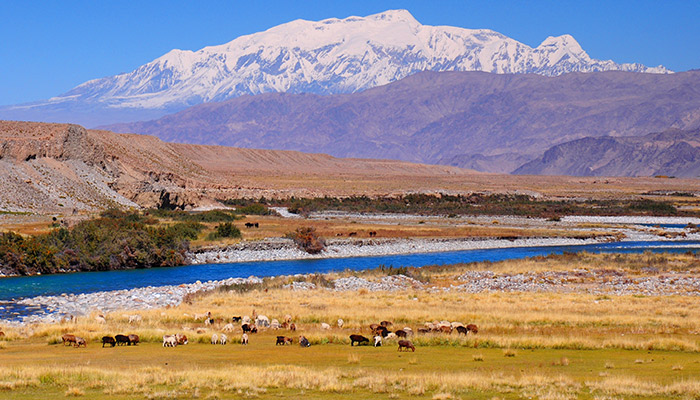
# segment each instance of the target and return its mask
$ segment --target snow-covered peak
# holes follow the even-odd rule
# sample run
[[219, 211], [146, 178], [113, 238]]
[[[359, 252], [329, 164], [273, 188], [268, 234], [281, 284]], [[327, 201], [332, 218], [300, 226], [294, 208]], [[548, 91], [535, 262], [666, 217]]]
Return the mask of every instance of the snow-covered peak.
[[258, 33], [239, 37], [225, 44], [206, 47], [197, 51], [173, 50], [129, 73], [87, 82], [54, 100], [66, 99], [103, 103], [113, 107], [124, 107], [177, 110], [198, 103], [223, 100], [245, 94], [277, 92], [348, 93], [389, 83], [421, 71], [482, 71], [496, 73], [535, 73], [552, 76], [565, 73], [616, 70], [662, 73], [671, 72], [662, 67], [649, 68], [639, 64], [617, 64], [613, 62], [591, 59], [571, 35], [546, 38], [537, 48], [533, 48], [492, 30], [422, 25], [406, 10], [390, 10], [365, 17], [332, 18], [319, 21], [295, 20]]

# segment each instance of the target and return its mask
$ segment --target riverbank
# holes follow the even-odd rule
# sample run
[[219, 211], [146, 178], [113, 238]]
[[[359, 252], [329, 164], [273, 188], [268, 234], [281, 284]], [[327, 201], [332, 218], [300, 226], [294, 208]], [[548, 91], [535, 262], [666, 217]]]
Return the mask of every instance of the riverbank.
[[[428, 266], [424, 268], [389, 267], [359, 271], [345, 271], [320, 274], [314, 273], [262, 277], [232, 278], [186, 284], [142, 287], [126, 290], [99, 291], [94, 293], [66, 294], [30, 297], [0, 304], [0, 313], [6, 317], [0, 323], [8, 327], [41, 323], [55, 323], [76, 317], [81, 318], [114, 312], [159, 309], [177, 307], [189, 296], [215, 291], [225, 286], [235, 291], [261, 290], [269, 288], [292, 291], [311, 291], [319, 289], [340, 292], [350, 291], [383, 292], [408, 291], [430, 293], [488, 293], [499, 292], [560, 293], [608, 296], [700, 296], [700, 277], [692, 264], [695, 256], [691, 254], [597, 255], [590, 253], [566, 253], [562, 255], [510, 260], [494, 263], [455, 264], [447, 266]], [[443, 271], [450, 277], [433, 280], [437, 271]], [[696, 243], [693, 247], [680, 247], [678, 250], [697, 249], [700, 245]], [[679, 262], [688, 267], [681, 267]]]
[[444, 238], [425, 239], [419, 238], [389, 239], [333, 239], [327, 240], [326, 250], [318, 254], [310, 254], [298, 249], [291, 239], [279, 238], [272, 238], [255, 242], [243, 242], [223, 248], [213, 249], [205, 249], [188, 254], [188, 262], [193, 265], [215, 263], [227, 263], [261, 261], [295, 260], [314, 259], [359, 257], [429, 253], [502, 248], [579, 245], [605, 242], [613, 240], [612, 236], [593, 239], [563, 238], [486, 239], [466, 239]]

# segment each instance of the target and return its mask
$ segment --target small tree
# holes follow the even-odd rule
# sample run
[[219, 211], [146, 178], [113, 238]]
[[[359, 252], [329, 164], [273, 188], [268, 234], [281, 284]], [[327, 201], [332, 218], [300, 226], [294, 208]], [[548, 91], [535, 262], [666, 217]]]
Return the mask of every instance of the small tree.
[[300, 227], [294, 232], [289, 233], [285, 236], [292, 239], [299, 249], [311, 254], [317, 254], [321, 252], [325, 249], [325, 243], [324, 239], [317, 235], [315, 228], [311, 227]]

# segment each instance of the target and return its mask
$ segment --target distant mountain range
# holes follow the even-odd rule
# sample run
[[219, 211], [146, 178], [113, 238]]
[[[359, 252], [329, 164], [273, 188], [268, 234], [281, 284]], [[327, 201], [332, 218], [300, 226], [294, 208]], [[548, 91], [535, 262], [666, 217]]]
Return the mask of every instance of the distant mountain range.
[[517, 73], [555, 76], [567, 73], [617, 70], [651, 73], [666, 73], [671, 72], [662, 66], [650, 68], [640, 64], [625, 64], [592, 59], [570, 35], [547, 38], [535, 49], [492, 30], [422, 25], [406, 10], [392, 10], [365, 17], [332, 18], [316, 22], [299, 20], [280, 25], [263, 32], [239, 37], [223, 45], [206, 47], [197, 51], [174, 50], [130, 72], [86, 82], [59, 96], [43, 101], [13, 106], [0, 107], [0, 119], [70, 122], [92, 126], [157, 118], [199, 104], [226, 100], [240, 96], [274, 92], [327, 94], [352, 93], [393, 82], [422, 71], [480, 71], [504, 74]]
[[605, 176], [654, 176], [659, 175], [700, 178], [700, 129], [691, 131], [670, 130], [638, 137], [588, 137], [557, 145], [548, 150], [540, 157], [523, 165], [514, 171], [515, 174], [548, 175]]
[[[583, 138], [642, 136], [671, 129], [693, 130], [700, 127], [700, 71], [666, 74], [648, 74], [610, 71], [593, 73], [571, 73], [553, 77], [531, 74], [495, 74], [479, 72], [423, 72], [387, 85], [352, 94], [328, 95], [272, 93], [254, 96], [244, 96], [222, 102], [204, 104], [152, 121], [108, 126], [110, 130], [154, 135], [167, 141], [226, 145], [230, 146], [322, 152], [340, 157], [386, 158], [416, 162], [445, 164], [493, 172], [549, 173], [620, 174], [638, 174], [630, 169], [589, 170], [569, 167], [560, 170], [533, 165], [524, 170], [518, 167], [538, 158], [550, 147]], [[587, 148], [583, 146], [567, 156], [574, 164]]]

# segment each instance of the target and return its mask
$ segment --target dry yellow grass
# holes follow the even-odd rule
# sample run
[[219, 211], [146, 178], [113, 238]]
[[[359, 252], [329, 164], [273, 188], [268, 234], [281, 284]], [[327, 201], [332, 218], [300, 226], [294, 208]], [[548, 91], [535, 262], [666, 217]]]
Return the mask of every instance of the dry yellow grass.
[[[73, 323], [6, 328], [0, 375], [0, 393], [46, 393], [58, 396], [172, 398], [223, 398], [297, 396], [307, 393], [318, 399], [344, 395], [368, 398], [387, 395], [432, 398], [491, 398], [500, 395], [546, 399], [605, 398], [695, 398], [700, 392], [700, 383], [692, 377], [700, 372], [700, 366], [694, 362], [700, 351], [700, 309], [694, 296], [605, 296], [568, 293], [467, 293], [417, 290], [390, 292], [313, 290], [296, 292], [279, 287], [291, 278], [275, 278], [266, 287], [246, 292], [218, 291], [191, 298], [190, 302], [171, 309], [109, 313], [103, 325], [90, 316]], [[624, 271], [646, 273], [641, 267], [652, 265], [662, 271], [693, 270], [694, 255], [665, 256], [648, 254], [633, 256], [591, 255], [424, 269], [425, 277], [444, 286], [467, 269], [489, 269], [498, 273], [576, 269], [613, 266]], [[240, 346], [240, 328], [229, 335], [229, 346], [209, 346], [210, 335], [221, 330], [222, 322], [199, 334], [194, 331], [203, 324], [193, 320], [193, 314], [211, 311], [214, 317], [229, 320], [232, 315], [251, 315], [253, 311], [280, 320], [289, 313], [299, 329], [296, 333], [269, 330], [251, 336], [251, 346]], [[348, 346], [350, 333], [369, 335], [368, 325], [385, 319], [394, 322], [393, 328], [413, 327], [416, 353], [397, 353], [395, 340], [386, 340], [382, 348]], [[479, 334], [466, 336], [416, 332], [424, 323], [435, 319], [479, 324]], [[100, 336], [118, 333], [139, 333], [143, 343], [137, 347], [100, 349]], [[165, 350], [160, 344], [163, 333], [185, 332], [191, 340], [187, 347]], [[273, 346], [276, 334], [307, 336], [313, 347]], [[57, 344], [62, 333], [74, 333], [89, 339], [88, 349], [73, 349]], [[371, 280], [383, 276], [381, 271], [354, 273]], [[129, 325], [128, 314], [142, 315], [141, 324]], [[338, 317], [346, 322], [342, 329], [334, 325]], [[320, 329], [322, 321], [333, 326], [329, 331]]]

